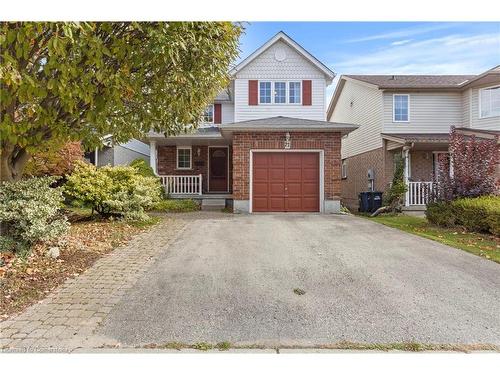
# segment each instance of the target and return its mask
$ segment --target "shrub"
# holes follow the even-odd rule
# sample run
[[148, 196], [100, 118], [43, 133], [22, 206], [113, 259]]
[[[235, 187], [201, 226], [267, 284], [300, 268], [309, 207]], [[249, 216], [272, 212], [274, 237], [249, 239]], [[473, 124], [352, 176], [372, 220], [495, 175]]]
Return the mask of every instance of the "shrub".
[[454, 213], [451, 204], [448, 202], [441, 201], [427, 204], [426, 213], [426, 217], [428, 221], [435, 225], [445, 227], [453, 227], [456, 223]]
[[429, 204], [427, 208], [426, 215], [427, 219], [432, 223], [439, 226], [461, 226], [470, 231], [485, 232], [489, 232], [495, 235], [500, 235], [500, 197], [496, 196], [485, 196], [476, 198], [463, 198], [448, 202], [437, 202]]
[[24, 169], [24, 173], [29, 176], [64, 176], [70, 174], [75, 167], [77, 161], [83, 161], [83, 151], [80, 142], [69, 142], [59, 148], [56, 148], [49, 144], [44, 150], [34, 153]]
[[148, 177], [156, 177], [156, 176], [153, 170], [149, 164], [143, 159], [139, 158], [137, 158], [130, 163], [130, 166], [134, 168], [141, 176]]
[[52, 177], [35, 177], [15, 182], [5, 182], [0, 185], [0, 201], [1, 245], [3, 250], [10, 250], [21, 252], [28, 250], [31, 245], [39, 241], [49, 241], [65, 233], [69, 226], [65, 216], [60, 214], [63, 198], [61, 188], [50, 188], [56, 179]]
[[146, 177], [139, 174], [135, 168], [128, 166], [104, 167], [100, 168], [84, 163], [79, 163], [66, 183], [65, 191], [68, 196], [81, 202], [91, 208], [102, 216], [113, 214], [120, 214], [127, 220], [144, 220], [148, 218], [144, 211], [152, 208], [161, 200], [160, 189], [160, 183], [158, 179], [153, 177]]
[[496, 193], [496, 180], [495, 173], [499, 157], [499, 148], [497, 142], [497, 138], [493, 139], [478, 139], [474, 136], [467, 136], [457, 132], [453, 126], [450, 135], [450, 158], [440, 160], [437, 173], [435, 177], [437, 183], [437, 196], [432, 198], [435, 200], [443, 200], [448, 201], [464, 197], [477, 197]]
[[482, 196], [484, 197], [472, 198], [464, 198], [453, 201], [452, 203], [456, 224], [462, 226], [471, 231], [488, 232], [496, 235], [500, 234], [500, 197], [496, 196]]
[[159, 211], [176, 212], [188, 212], [197, 211], [200, 209], [200, 205], [197, 201], [190, 199], [169, 199], [167, 200], [163, 200], [158, 203], [154, 209]]
[[407, 187], [404, 181], [404, 160], [399, 154], [395, 154], [395, 167], [394, 174], [391, 186], [389, 188], [386, 192], [384, 198], [384, 206], [392, 206], [396, 211], [396, 207], [400, 208], [403, 204], [405, 194], [407, 190]]

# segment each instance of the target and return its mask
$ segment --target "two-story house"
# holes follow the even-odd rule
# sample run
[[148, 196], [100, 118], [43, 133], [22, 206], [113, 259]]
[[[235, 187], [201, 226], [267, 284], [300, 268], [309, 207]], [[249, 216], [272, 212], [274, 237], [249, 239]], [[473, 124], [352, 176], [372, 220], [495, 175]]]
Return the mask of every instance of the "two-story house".
[[232, 203], [235, 212], [340, 212], [340, 191], [341, 137], [356, 129], [356, 125], [335, 123], [326, 121], [326, 87], [331, 84], [335, 74], [286, 34], [281, 31], [230, 71], [232, 79], [228, 88], [217, 96], [204, 113], [202, 126], [186, 134], [166, 137], [160, 134], [150, 134], [147, 140], [150, 145], [150, 156], [151, 166], [161, 178], [170, 196], [182, 198], [190, 197], [201, 199], [203, 206], [222, 207]]
[[342, 171], [341, 194], [343, 202], [351, 209], [358, 208], [358, 193], [364, 191], [384, 191], [392, 181], [395, 157], [402, 157], [405, 165], [405, 177], [408, 188], [405, 205], [407, 210], [423, 210], [427, 202], [428, 192], [432, 187], [435, 172], [441, 158], [448, 158], [448, 143], [450, 127], [455, 126], [458, 130], [477, 137], [492, 138], [500, 133], [500, 67], [496, 67], [479, 75], [342, 75], [329, 106], [327, 116], [330, 121], [355, 123], [360, 127], [342, 139]]

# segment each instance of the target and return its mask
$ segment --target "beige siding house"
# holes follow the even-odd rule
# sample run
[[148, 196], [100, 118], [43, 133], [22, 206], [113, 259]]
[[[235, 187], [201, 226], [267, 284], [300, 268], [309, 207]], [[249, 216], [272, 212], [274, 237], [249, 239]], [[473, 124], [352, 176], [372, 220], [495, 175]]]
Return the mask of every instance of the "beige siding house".
[[405, 176], [409, 189], [406, 198], [406, 208], [410, 210], [424, 209], [427, 202], [425, 191], [431, 187], [435, 170], [439, 160], [447, 157], [449, 132], [452, 125], [481, 137], [489, 137], [500, 134], [500, 66], [476, 76], [466, 75], [447, 75], [443, 76], [421, 75], [410, 76], [390, 75], [342, 75], [328, 109], [327, 118], [333, 122], [347, 122], [359, 125], [359, 129], [342, 138], [342, 178], [341, 187], [343, 203], [352, 209], [358, 208], [358, 192], [371, 190], [385, 191], [393, 177], [394, 158], [402, 155], [405, 165]]

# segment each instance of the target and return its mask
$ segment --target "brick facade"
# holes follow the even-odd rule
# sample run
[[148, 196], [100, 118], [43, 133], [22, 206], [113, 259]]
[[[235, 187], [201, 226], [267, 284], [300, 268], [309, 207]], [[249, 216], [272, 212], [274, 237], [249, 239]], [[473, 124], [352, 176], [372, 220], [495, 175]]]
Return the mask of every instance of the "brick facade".
[[[235, 132], [233, 135], [233, 198], [236, 200], [249, 200], [249, 187], [250, 175], [249, 164], [250, 150], [255, 149], [284, 149], [285, 132]], [[291, 149], [319, 149], [324, 150], [324, 184], [325, 200], [336, 200], [340, 199], [340, 133], [324, 132], [290, 132], [291, 140]]]
[[431, 151], [410, 151], [411, 167], [410, 173], [410, 177], [411, 181], [433, 181], [433, 155]]
[[[157, 146], [157, 169], [159, 175], [195, 175], [202, 174], [202, 187], [203, 193], [208, 193], [208, 146], [204, 145], [203, 146], [193, 145], [192, 148], [192, 169], [188, 170], [183, 169], [181, 170], [177, 170], [177, 161], [176, 146]], [[229, 172], [229, 186], [230, 192], [232, 185], [232, 150], [230, 145], [228, 154]], [[199, 155], [198, 154], [198, 149], [200, 150]]]
[[346, 159], [347, 167], [347, 178], [341, 180], [341, 191], [342, 203], [351, 210], [357, 210], [358, 206], [358, 193], [369, 190], [368, 170], [373, 169], [375, 177], [374, 182], [374, 187], [375, 191], [384, 191], [390, 181], [393, 171], [393, 155], [382, 147], [377, 149], [362, 153]]

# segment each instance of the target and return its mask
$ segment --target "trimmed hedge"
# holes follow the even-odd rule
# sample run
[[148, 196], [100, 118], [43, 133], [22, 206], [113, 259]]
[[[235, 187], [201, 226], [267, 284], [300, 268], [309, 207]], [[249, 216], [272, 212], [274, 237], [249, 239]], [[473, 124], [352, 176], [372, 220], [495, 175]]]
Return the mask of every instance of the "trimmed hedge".
[[448, 202], [442, 202], [432, 203], [428, 205], [426, 213], [427, 220], [432, 223], [439, 226], [461, 226], [470, 231], [483, 232], [488, 232], [496, 235], [500, 235], [500, 196], [483, 196], [475, 198], [463, 198]]
[[159, 202], [155, 205], [154, 210], [158, 211], [175, 212], [185, 212], [200, 211], [200, 204], [196, 201], [192, 199], [166, 199]]

